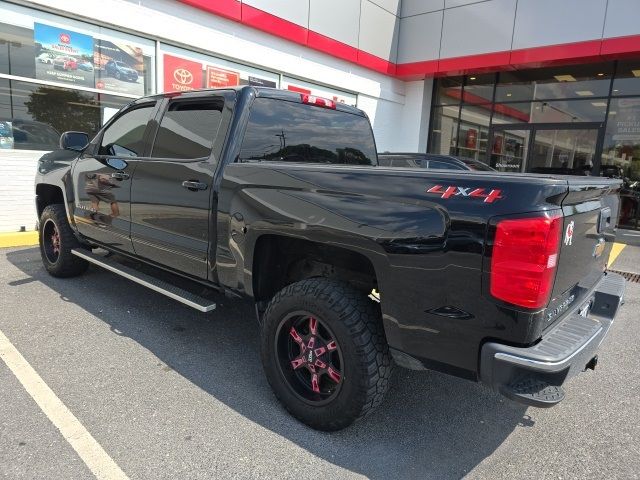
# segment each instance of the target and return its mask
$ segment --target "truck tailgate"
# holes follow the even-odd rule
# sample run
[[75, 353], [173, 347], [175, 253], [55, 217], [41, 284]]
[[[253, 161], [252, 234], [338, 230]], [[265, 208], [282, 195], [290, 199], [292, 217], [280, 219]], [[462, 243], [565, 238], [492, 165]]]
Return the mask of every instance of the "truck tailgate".
[[586, 301], [585, 295], [603, 275], [615, 235], [615, 227], [618, 213], [619, 199], [618, 194], [621, 182], [617, 180], [589, 177], [568, 177], [568, 192], [562, 202], [564, 221], [558, 265], [552, 296], [547, 312], [547, 320], [550, 325], [572, 304], [577, 301]]

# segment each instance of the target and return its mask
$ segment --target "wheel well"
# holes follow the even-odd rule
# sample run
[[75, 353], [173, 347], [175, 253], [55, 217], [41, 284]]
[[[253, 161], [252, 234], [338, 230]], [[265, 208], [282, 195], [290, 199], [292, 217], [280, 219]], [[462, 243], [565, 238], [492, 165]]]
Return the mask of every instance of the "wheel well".
[[52, 204], [64, 204], [64, 198], [62, 190], [58, 187], [47, 184], [38, 184], [36, 187], [36, 201], [38, 217], [39, 219], [45, 207]]
[[337, 278], [346, 281], [359, 290], [367, 294], [373, 289], [377, 289], [377, 281], [374, 267], [368, 258], [361, 254], [344, 248], [298, 239], [273, 235], [264, 235], [258, 239], [254, 250], [253, 271], [253, 292], [256, 302], [268, 301], [279, 291], [286, 286], [297, 281], [314, 277], [322, 277]]

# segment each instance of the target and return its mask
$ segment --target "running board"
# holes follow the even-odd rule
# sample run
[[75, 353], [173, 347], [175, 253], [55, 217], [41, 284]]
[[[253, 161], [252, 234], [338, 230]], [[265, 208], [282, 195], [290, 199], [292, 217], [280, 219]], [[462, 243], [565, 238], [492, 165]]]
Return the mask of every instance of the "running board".
[[202, 312], [210, 312], [216, 308], [216, 304], [211, 302], [211, 300], [190, 292], [168, 282], [159, 279], [130, 267], [121, 264], [115, 261], [93, 253], [88, 250], [73, 249], [71, 253], [76, 256], [146, 287]]

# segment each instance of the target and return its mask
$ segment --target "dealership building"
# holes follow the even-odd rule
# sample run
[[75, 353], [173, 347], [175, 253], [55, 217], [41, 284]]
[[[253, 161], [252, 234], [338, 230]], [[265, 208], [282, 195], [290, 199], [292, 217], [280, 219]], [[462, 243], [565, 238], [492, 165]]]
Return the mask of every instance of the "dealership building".
[[84, 0], [0, 1], [0, 202], [0, 232], [34, 229], [33, 179], [40, 156], [56, 148], [60, 133], [69, 129], [95, 133], [118, 109], [139, 96], [161, 92], [241, 85], [267, 86], [322, 96], [362, 108], [371, 120], [379, 151], [426, 152], [475, 158], [501, 171], [603, 175], [626, 179], [619, 224], [631, 229], [639, 227], [640, 159], [640, 0]]

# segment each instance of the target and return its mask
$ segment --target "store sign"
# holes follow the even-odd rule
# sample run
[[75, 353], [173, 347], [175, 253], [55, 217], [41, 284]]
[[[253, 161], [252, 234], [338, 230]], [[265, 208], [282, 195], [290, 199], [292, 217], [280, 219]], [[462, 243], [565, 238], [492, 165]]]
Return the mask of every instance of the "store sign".
[[[264, 79], [257, 77], [252, 76], [248, 76], [247, 84], [253, 86], [260, 86], [265, 87], [276, 88], [277, 86], [276, 82], [274, 81]], [[241, 83], [243, 83], [242, 81], [241, 79]]]
[[236, 86], [240, 84], [240, 74], [237, 72], [226, 70], [211, 66], [206, 66], [206, 88], [215, 88], [232, 86]]
[[188, 91], [202, 88], [203, 81], [202, 76], [204, 66], [200, 63], [173, 56], [165, 53], [163, 57], [164, 69], [164, 92], [175, 91]]
[[35, 65], [36, 79], [59, 82], [88, 87], [94, 87], [94, 42], [93, 37], [73, 31], [39, 23], [34, 24]]

